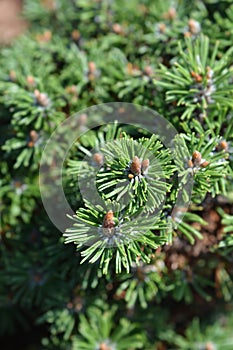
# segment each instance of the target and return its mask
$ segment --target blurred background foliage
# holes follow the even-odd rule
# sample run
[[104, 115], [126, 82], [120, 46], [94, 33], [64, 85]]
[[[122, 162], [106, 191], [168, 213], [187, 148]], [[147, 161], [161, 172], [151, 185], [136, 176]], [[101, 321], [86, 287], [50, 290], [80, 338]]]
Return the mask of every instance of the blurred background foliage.
[[[0, 207], [1, 211], [0, 268], [0, 319], [1, 349], [8, 350], [17, 348], [26, 350], [41, 349], [131, 350], [135, 349], [228, 350], [233, 348], [232, 328], [233, 252], [233, 186], [232, 177], [233, 125], [232, 110], [233, 56], [232, 52], [233, 30], [233, 1], [200, 0], [196, 1], [168, 0], [160, 1], [144, 0], [24, 0], [22, 14], [28, 25], [28, 30], [10, 45], [2, 45], [0, 60], [0, 124], [1, 128]], [[113, 101], [135, 103], [149, 107], [161, 113], [182, 135], [189, 154], [184, 171], [194, 171], [194, 188], [190, 207], [182, 222], [174, 221], [169, 243], [150, 252], [150, 261], [132, 265], [129, 272], [116, 273], [112, 267], [104, 274], [98, 263], [85, 263], [80, 265], [81, 255], [72, 244], [65, 246], [62, 234], [53, 226], [43, 208], [38, 185], [38, 172], [41, 153], [48, 137], [60, 123], [76, 112], [93, 105]], [[83, 206], [79, 194], [74, 193], [75, 177], [67, 176], [67, 196], [76, 210]], [[99, 144], [98, 133], [94, 132], [91, 138], [80, 140], [82, 149], [87, 151]], [[76, 146], [67, 165], [77, 165], [83, 153]], [[85, 127], [86, 119], [85, 114], [80, 128]]]

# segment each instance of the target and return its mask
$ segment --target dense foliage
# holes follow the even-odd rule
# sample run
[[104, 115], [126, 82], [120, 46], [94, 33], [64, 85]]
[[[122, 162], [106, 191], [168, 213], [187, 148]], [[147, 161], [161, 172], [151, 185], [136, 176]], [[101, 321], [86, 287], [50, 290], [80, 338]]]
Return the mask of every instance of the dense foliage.
[[[196, 1], [108, 0], [25, 0], [23, 13], [29, 24], [28, 32], [9, 47], [1, 47], [0, 98], [1, 151], [0, 204], [1, 213], [0, 268], [0, 332], [4, 350], [14, 348], [12, 334], [22, 343], [22, 349], [120, 350], [147, 349], [181, 349], [230, 350], [233, 346], [232, 326], [233, 254], [233, 117], [233, 6], [231, 1], [200, 0]], [[132, 103], [148, 107], [160, 113], [179, 133], [174, 146], [175, 155], [166, 147], [159, 136], [114, 120], [89, 131], [76, 140], [64, 164], [64, 189], [71, 206], [76, 213], [70, 220], [70, 225], [62, 234], [51, 222], [43, 206], [39, 186], [40, 159], [46, 142], [56, 127], [75, 113], [91, 106], [109, 102]], [[77, 185], [77, 174], [90, 188], [94, 181], [104, 205], [83, 201]], [[193, 187], [189, 208], [186, 213], [182, 206], [172, 210], [182, 188], [192, 180]], [[79, 128], [84, 131], [93, 121], [84, 112], [81, 116]], [[183, 200], [187, 203], [187, 193], [182, 191]], [[35, 334], [35, 339], [28, 334]]]

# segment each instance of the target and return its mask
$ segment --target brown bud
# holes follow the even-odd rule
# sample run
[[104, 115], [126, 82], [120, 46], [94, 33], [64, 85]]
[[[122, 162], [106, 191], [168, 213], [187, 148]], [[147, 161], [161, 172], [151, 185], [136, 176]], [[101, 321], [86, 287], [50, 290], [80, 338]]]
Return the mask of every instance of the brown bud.
[[114, 23], [112, 26], [113, 31], [117, 34], [123, 34], [123, 30], [121, 25], [118, 23]]
[[171, 20], [175, 18], [176, 16], [176, 9], [174, 8], [169, 8], [168, 13], [168, 18]]
[[96, 71], [96, 64], [94, 62], [90, 62], [88, 63], [89, 73], [93, 73], [93, 75]]
[[193, 168], [194, 166], [193, 161], [189, 159], [188, 162], [188, 167]]
[[30, 76], [27, 76], [26, 80], [28, 85], [31, 86], [35, 85], [35, 78], [33, 76], [29, 75]]
[[209, 164], [209, 162], [205, 160], [202, 162], [201, 162], [200, 166], [203, 168], [207, 167]]
[[173, 20], [176, 16], [177, 15], [176, 10], [175, 8], [171, 7], [163, 16], [164, 19]]
[[146, 159], [142, 161], [141, 165], [141, 169], [142, 173], [148, 172], [147, 171], [149, 167], [150, 163], [149, 159]]
[[159, 32], [162, 33], [164, 33], [166, 29], [166, 25], [163, 23], [159, 23], [158, 28], [159, 28]]
[[153, 74], [153, 70], [152, 67], [148, 65], [148, 67], [147, 65], [144, 69], [145, 74], [149, 76], [150, 76]]
[[196, 82], [202, 82], [203, 79], [201, 75], [199, 74], [197, 74], [195, 78]]
[[218, 146], [218, 150], [228, 150], [228, 143], [224, 140], [220, 141], [220, 142]]
[[127, 71], [129, 75], [132, 75], [133, 73], [133, 64], [129, 62], [127, 65]]
[[35, 91], [34, 89], [34, 94], [37, 99], [40, 97], [40, 92], [37, 88]]
[[113, 218], [114, 218], [114, 214], [112, 210], [111, 210], [107, 212], [104, 217], [103, 223], [103, 227], [106, 228], [113, 228], [115, 225]]
[[200, 23], [197, 21], [193, 19], [190, 19], [188, 23], [189, 31], [192, 32], [190, 33], [195, 35], [198, 34], [201, 30]]
[[191, 33], [188, 31], [184, 33], [184, 37], [187, 38], [191, 37]]
[[30, 134], [30, 137], [33, 142], [36, 142], [38, 138], [38, 134], [35, 130], [31, 130], [29, 134]]
[[28, 148], [29, 147], [30, 148], [34, 147], [34, 142], [30, 141], [27, 143]]
[[75, 85], [71, 85], [73, 86], [67, 86], [66, 89], [67, 92], [73, 94], [74, 96], [77, 92], [77, 89]]
[[213, 343], [211, 342], [207, 342], [205, 345], [205, 350], [215, 350], [215, 347]]
[[45, 31], [43, 35], [44, 42], [45, 41], [50, 41], [52, 37], [52, 35], [51, 31]]
[[192, 70], [191, 75], [195, 80], [197, 82], [202, 82], [203, 79], [201, 75], [193, 71]]
[[207, 65], [206, 70], [207, 70], [206, 77], [208, 80], [212, 78], [213, 76], [213, 70], [208, 66]]
[[141, 172], [141, 163], [138, 157], [136, 156], [135, 156], [132, 161], [130, 168], [130, 171], [135, 175], [139, 175]]
[[78, 41], [80, 37], [80, 32], [77, 30], [73, 30], [71, 34], [71, 36], [74, 41]]
[[49, 31], [45, 31], [44, 33], [40, 34], [37, 35], [36, 38], [38, 42], [46, 42], [50, 41], [52, 37], [52, 33]]
[[201, 153], [198, 151], [194, 151], [192, 156], [192, 160], [195, 166], [196, 165], [200, 165], [202, 158]]
[[35, 91], [34, 89], [34, 93], [37, 103], [41, 106], [45, 107], [49, 104], [49, 100], [46, 94], [45, 93], [41, 93], [37, 88]]
[[104, 158], [102, 154], [100, 153], [96, 153], [93, 155], [93, 159], [96, 164], [101, 165], [104, 163]]
[[101, 344], [100, 342], [99, 349], [97, 350], [113, 350], [113, 348], [105, 343], [103, 341]]

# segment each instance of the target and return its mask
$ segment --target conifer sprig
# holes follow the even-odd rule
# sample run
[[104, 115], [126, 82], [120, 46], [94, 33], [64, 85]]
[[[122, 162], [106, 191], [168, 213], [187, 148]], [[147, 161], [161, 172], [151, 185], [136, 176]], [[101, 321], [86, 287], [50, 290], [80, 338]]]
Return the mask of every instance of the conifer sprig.
[[81, 250], [82, 263], [87, 260], [94, 264], [97, 260], [105, 275], [108, 271], [110, 262], [114, 259], [116, 272], [119, 273], [122, 271], [122, 266], [128, 273], [133, 263], [140, 264], [140, 261], [149, 262], [153, 250], [166, 242], [166, 223], [161, 219], [159, 215], [150, 217], [146, 214], [142, 215], [122, 210], [120, 205], [109, 203], [109, 211], [99, 206], [93, 207], [90, 203], [86, 203], [86, 208], [80, 208], [75, 216], [70, 218], [76, 222], [72, 227], [68, 229], [64, 235], [66, 238], [65, 242], [68, 243], [74, 242], [77, 246], [77, 250]]
[[208, 110], [214, 111], [217, 108], [232, 107], [232, 86], [229, 86], [229, 81], [233, 74], [231, 65], [232, 47], [219, 58], [217, 57], [218, 51], [218, 44], [217, 42], [213, 50], [210, 50], [209, 38], [205, 36], [201, 36], [193, 43], [190, 37], [186, 39], [186, 48], [185, 50], [180, 47], [179, 60], [174, 62], [170, 70], [162, 64], [158, 73], [161, 79], [155, 80], [155, 84], [164, 88], [166, 92], [166, 98], [167, 102], [172, 103], [176, 105], [175, 113], [180, 115], [181, 120], [190, 120], [194, 114], [197, 119], [202, 120]]

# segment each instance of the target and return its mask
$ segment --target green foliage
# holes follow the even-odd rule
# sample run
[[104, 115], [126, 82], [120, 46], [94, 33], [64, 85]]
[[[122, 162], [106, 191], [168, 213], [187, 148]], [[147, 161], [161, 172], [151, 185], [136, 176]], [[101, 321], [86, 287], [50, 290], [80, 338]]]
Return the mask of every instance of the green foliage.
[[97, 348], [102, 349], [106, 348], [123, 350], [130, 349], [142, 349], [145, 345], [145, 335], [137, 329], [137, 325], [122, 317], [117, 323], [119, 324], [115, 328], [116, 316], [115, 318], [116, 309], [115, 307], [108, 310], [105, 305], [104, 308], [93, 306], [87, 309], [87, 319], [84, 315], [80, 315], [80, 326], [79, 328], [80, 336], [77, 336], [72, 339], [72, 348], [75, 349], [89, 350]]
[[[232, 349], [232, 297], [233, 279], [232, 258], [233, 236], [232, 206], [233, 190], [232, 46], [233, 32], [233, 6], [230, 1], [200, 0], [196, 1], [110, 0], [25, 0], [23, 13], [30, 26], [28, 31], [10, 46], [1, 48], [0, 96], [0, 208], [1, 212], [0, 245], [0, 335], [10, 334], [11, 339], [25, 338], [23, 349], [28, 349], [27, 331], [32, 334], [41, 326], [40, 344], [34, 349], [88, 349], [92, 350], [181, 349]], [[169, 149], [158, 134], [152, 134], [140, 127], [121, 123], [117, 119], [84, 133], [92, 123], [102, 124], [101, 116], [81, 114], [79, 128], [82, 134], [68, 152], [63, 169], [63, 184], [67, 199], [75, 212], [63, 236], [52, 224], [46, 214], [41, 200], [38, 175], [42, 152], [49, 138], [59, 125], [73, 114], [93, 105], [112, 101], [133, 103], [145, 106], [157, 111], [180, 132]], [[60, 142], [53, 151], [58, 159], [60, 150], [65, 146]], [[86, 199], [78, 188], [79, 181], [84, 186]], [[12, 348], [7, 337], [7, 346], [3, 341], [2, 350]], [[70, 138], [68, 129], [63, 141]], [[51, 187], [56, 190], [56, 177]], [[98, 201], [94, 195], [93, 188], [98, 195]], [[215, 312], [216, 322], [212, 317]]]
[[210, 350], [214, 349], [218, 350], [222, 349], [224, 350], [228, 350], [232, 349], [233, 341], [231, 329], [232, 325], [232, 315], [228, 319], [221, 315], [214, 323], [208, 326], [202, 327], [201, 326], [199, 321], [196, 317], [187, 329], [185, 333], [185, 337], [177, 335], [173, 330], [169, 331], [165, 333], [162, 333], [161, 338], [165, 340], [169, 343], [176, 346], [169, 349], [193, 350], [198, 349], [206, 349]]
[[161, 71], [158, 82], [154, 82], [166, 89], [166, 101], [170, 103], [173, 102], [177, 107], [174, 112], [179, 114], [181, 120], [190, 119], [194, 116], [198, 119], [205, 118], [208, 112], [215, 109], [220, 110], [224, 107], [232, 107], [232, 89], [229, 85], [229, 80], [232, 75], [231, 60], [232, 52], [232, 48], [227, 51], [220, 59], [216, 60], [217, 52], [217, 44], [209, 54], [209, 41], [208, 37], [200, 36], [194, 43], [189, 37], [186, 41], [186, 48], [185, 52], [181, 47], [178, 59], [169, 70], [166, 66], [161, 66]]
[[[81, 264], [87, 260], [93, 263], [99, 260], [100, 266], [105, 274], [108, 272], [109, 264], [113, 258], [115, 261], [115, 269], [118, 274], [122, 271], [122, 265], [129, 273], [132, 263], [140, 264], [139, 259], [144, 262], [150, 262], [150, 255], [157, 247], [166, 242], [166, 236], [162, 234], [155, 236], [151, 230], [155, 230], [161, 232], [166, 228], [166, 224], [160, 220], [158, 216], [154, 216], [150, 218], [146, 215], [138, 217], [130, 212], [130, 214], [122, 210], [119, 204], [115, 206], [109, 203], [109, 210], [107, 214], [101, 206], [93, 207], [90, 203], [86, 203], [86, 208], [81, 208], [77, 211], [77, 215], [72, 218], [75, 222], [74, 227], [66, 230], [66, 243], [74, 242], [79, 250], [82, 248], [81, 256], [83, 257]], [[105, 217], [111, 212], [111, 220], [115, 220], [114, 227], [109, 227], [105, 225]], [[146, 250], [141, 249], [146, 245]], [[115, 217], [112, 219], [112, 211]]]

